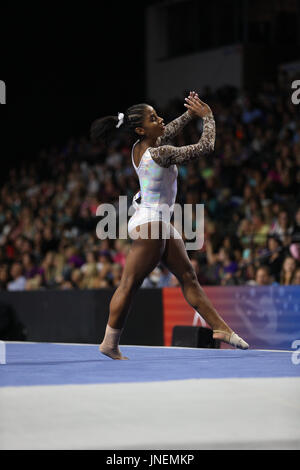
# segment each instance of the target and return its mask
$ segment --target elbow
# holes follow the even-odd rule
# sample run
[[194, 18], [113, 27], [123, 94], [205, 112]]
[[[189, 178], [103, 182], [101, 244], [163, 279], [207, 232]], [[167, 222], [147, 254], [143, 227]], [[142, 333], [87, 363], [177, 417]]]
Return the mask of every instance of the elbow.
[[212, 153], [214, 150], [215, 146], [214, 142], [209, 145], [208, 153]]
[[202, 153], [207, 154], [209, 154], [213, 152], [214, 150], [215, 145], [214, 142], [209, 142], [205, 147], [204, 152]]
[[214, 151], [215, 147], [215, 137], [209, 144], [209, 153], [212, 153]]

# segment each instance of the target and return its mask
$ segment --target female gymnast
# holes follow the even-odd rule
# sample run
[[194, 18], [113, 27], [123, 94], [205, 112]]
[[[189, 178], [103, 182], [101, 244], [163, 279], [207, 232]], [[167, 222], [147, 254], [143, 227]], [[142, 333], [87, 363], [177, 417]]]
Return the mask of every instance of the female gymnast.
[[[135, 236], [128, 254], [120, 282], [110, 302], [109, 317], [104, 338], [98, 349], [103, 353], [113, 359], [123, 360], [128, 358], [124, 357], [119, 348], [120, 337], [135, 294], [145, 278], [156, 266], [161, 261], [177, 277], [186, 300], [205, 320], [213, 329], [213, 338], [217, 339], [241, 349], [248, 349], [249, 345], [230, 328], [216, 311], [201, 287], [187, 253], [183, 240], [174, 227], [158, 208], [160, 204], [168, 204], [171, 208], [176, 200], [178, 171], [176, 164], [185, 164], [213, 151], [215, 139], [215, 121], [210, 107], [200, 100], [197, 93], [191, 91], [184, 105], [187, 109], [185, 113], [165, 126], [162, 118], [158, 116], [154, 108], [146, 104], [139, 104], [131, 107], [123, 114], [101, 118], [93, 122], [91, 128], [91, 141], [96, 142], [103, 139], [109, 140], [122, 125], [139, 138], [132, 148], [132, 162], [139, 179], [140, 190], [134, 197], [133, 205], [136, 209], [128, 224], [129, 236], [135, 228]], [[203, 133], [198, 143], [180, 147], [167, 144], [191, 119], [200, 117], [203, 121]], [[151, 238], [151, 224], [155, 224], [159, 230], [159, 238]], [[167, 237], [161, 236], [163, 224], [168, 224], [170, 232]], [[141, 230], [148, 230], [148, 238], [140, 236]]]

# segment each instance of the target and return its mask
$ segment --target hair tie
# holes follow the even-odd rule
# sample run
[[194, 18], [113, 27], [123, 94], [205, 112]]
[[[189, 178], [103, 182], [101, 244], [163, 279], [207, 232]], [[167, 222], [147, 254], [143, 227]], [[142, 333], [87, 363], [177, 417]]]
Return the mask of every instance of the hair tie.
[[118, 128], [123, 124], [124, 120], [124, 114], [122, 113], [118, 113], [118, 125], [117, 123], [116, 128]]

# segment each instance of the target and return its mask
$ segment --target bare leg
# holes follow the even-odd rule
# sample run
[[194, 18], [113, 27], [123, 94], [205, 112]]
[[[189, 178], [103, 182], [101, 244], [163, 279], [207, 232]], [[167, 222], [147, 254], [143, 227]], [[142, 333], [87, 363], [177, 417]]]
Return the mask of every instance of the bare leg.
[[[133, 241], [132, 245], [127, 257], [126, 262], [121, 279], [120, 284], [114, 293], [110, 303], [110, 312], [105, 337], [99, 348], [101, 352], [115, 359], [124, 359], [118, 347], [119, 340], [128, 314], [130, 309], [136, 292], [147, 275], [155, 268], [159, 261], [165, 248], [166, 240], [162, 239], [151, 239], [150, 225], [148, 222], [149, 235], [149, 239], [138, 239]], [[159, 222], [151, 222], [155, 224], [162, 224]]]
[[[162, 261], [166, 266], [177, 278], [181, 286], [183, 294], [188, 303], [197, 311], [201, 314], [201, 315], [214, 331], [213, 336], [215, 339], [219, 339], [228, 342], [233, 332], [217, 312], [199, 284], [196, 274], [187, 254], [183, 240], [171, 237], [170, 239], [166, 240], [166, 246], [165, 251], [162, 257]], [[232, 339], [236, 339], [234, 336]]]

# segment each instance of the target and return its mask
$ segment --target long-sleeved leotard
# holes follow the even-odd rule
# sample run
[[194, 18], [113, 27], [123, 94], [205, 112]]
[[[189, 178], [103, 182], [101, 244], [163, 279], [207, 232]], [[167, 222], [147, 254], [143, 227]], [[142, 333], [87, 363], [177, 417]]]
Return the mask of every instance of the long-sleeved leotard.
[[148, 149], [153, 160], [160, 166], [165, 168], [175, 164], [186, 164], [193, 159], [212, 152], [214, 148], [216, 130], [215, 132], [215, 123], [213, 115], [210, 115], [203, 118], [203, 131], [199, 143], [180, 147], [176, 147], [169, 145], [163, 145], [163, 142], [172, 137], [187, 123], [190, 118], [185, 117], [183, 122], [182, 120], [186, 113], [168, 125], [170, 126], [177, 121], [174, 127], [174, 130], [170, 130], [167, 137], [165, 130], [165, 134], [157, 140], [159, 147], [149, 147]]
[[156, 144], [158, 146], [164, 145], [174, 137], [185, 127], [187, 123], [191, 121], [193, 119], [192, 118], [187, 110], [184, 114], [175, 119], [165, 126], [164, 133], [162, 136], [157, 139]]
[[[128, 233], [137, 226], [150, 221], [161, 220], [168, 224], [170, 223], [170, 216], [173, 210], [177, 192], [177, 181], [178, 171], [176, 163], [183, 164], [187, 163], [193, 159], [208, 153], [213, 150], [215, 138], [215, 123], [212, 115], [203, 119], [203, 132], [201, 138], [197, 144], [180, 147], [176, 147], [163, 144], [175, 136], [191, 119], [190, 114], [187, 112], [166, 126], [163, 136], [159, 137], [156, 142], [157, 147], [148, 147], [143, 155], [137, 168], [134, 162], [133, 155], [134, 146], [132, 150], [132, 162], [138, 176], [140, 185], [140, 189], [133, 199], [133, 205], [136, 211], [128, 223]], [[160, 210], [165, 205], [169, 206], [171, 212], [167, 214]]]

